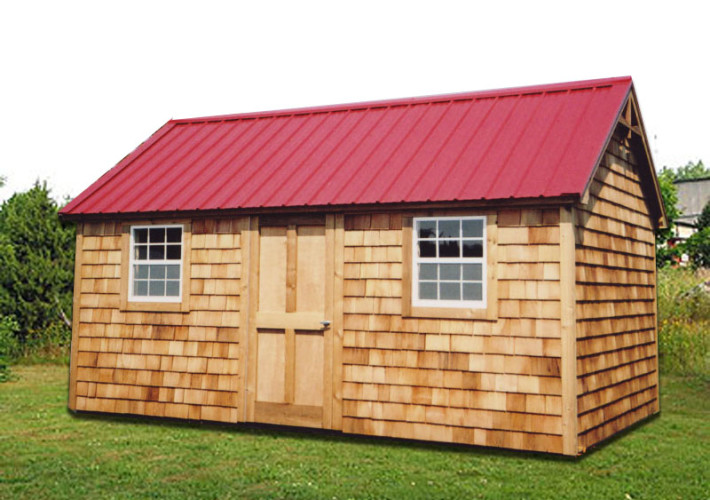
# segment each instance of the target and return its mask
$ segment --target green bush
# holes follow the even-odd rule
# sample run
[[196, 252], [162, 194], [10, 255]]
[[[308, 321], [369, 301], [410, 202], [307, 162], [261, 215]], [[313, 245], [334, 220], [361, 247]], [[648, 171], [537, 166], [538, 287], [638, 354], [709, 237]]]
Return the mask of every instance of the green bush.
[[659, 342], [660, 365], [662, 372], [684, 375], [695, 375], [706, 376], [710, 375], [710, 295], [703, 285], [703, 276], [690, 269], [678, 268], [664, 268], [659, 270], [658, 275]]
[[44, 352], [52, 353], [69, 345], [72, 307], [74, 246], [75, 232], [73, 225], [64, 223], [59, 219], [57, 203], [50, 197], [48, 188], [44, 184], [36, 183], [34, 187], [23, 193], [17, 193], [3, 203], [0, 209], [0, 316], [11, 316], [15, 318], [18, 327], [13, 333], [23, 356]]
[[19, 355], [19, 344], [17, 340], [16, 334], [19, 329], [19, 326], [13, 316], [5, 316], [0, 319], [0, 383], [8, 381], [11, 377], [10, 362]]
[[689, 257], [691, 265], [696, 269], [703, 268], [710, 268], [710, 227], [707, 227], [693, 234], [684, 242], [683, 247], [684, 251]]

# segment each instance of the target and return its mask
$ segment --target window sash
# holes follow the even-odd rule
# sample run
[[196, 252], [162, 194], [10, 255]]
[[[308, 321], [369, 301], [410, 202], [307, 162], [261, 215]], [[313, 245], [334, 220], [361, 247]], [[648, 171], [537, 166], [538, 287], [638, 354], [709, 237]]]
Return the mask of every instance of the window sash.
[[[455, 216], [453, 217], [415, 217], [412, 221], [412, 276], [411, 289], [412, 305], [420, 307], [480, 308], [485, 308], [487, 304], [487, 290], [488, 284], [487, 271], [486, 216]], [[419, 289], [421, 281], [419, 277], [419, 269], [421, 264], [457, 264], [461, 265], [472, 264], [481, 264], [481, 280], [464, 280], [461, 272], [458, 280], [442, 280], [438, 274], [436, 280], [425, 279], [423, 283], [435, 283], [438, 290], [440, 283], [471, 283], [480, 284], [482, 291], [481, 300], [449, 299], [419, 299]], [[438, 247], [438, 242], [444, 240], [452, 240], [460, 242], [473, 239], [482, 241], [483, 253], [481, 257], [419, 257], [419, 241], [425, 241], [434, 242]], [[462, 221], [469, 220], [482, 220], [482, 235], [478, 237], [465, 236], [459, 231], [459, 237], [450, 237], [440, 238], [438, 234], [427, 238], [420, 238], [418, 228], [419, 222], [433, 221], [455, 221]]]
[[[171, 224], [169, 225], [135, 225], [130, 227], [129, 260], [128, 300], [132, 302], [155, 302], [178, 303], [182, 301], [183, 288], [184, 284], [183, 266], [185, 247], [185, 229], [183, 224]], [[172, 228], [181, 228], [181, 239], [179, 243], [181, 254], [181, 259], [135, 259], [135, 252], [136, 245], [135, 236], [135, 231], [141, 229], [169, 229]], [[149, 266], [153, 265], [178, 266], [178, 276], [177, 280], [167, 278], [167, 272], [165, 278], [159, 279], [150, 279], [150, 273], [148, 278], [144, 279], [142, 278], [138, 279], [134, 276], [136, 265], [144, 265]], [[135, 281], [144, 282], [147, 284], [149, 294], [151, 282], [163, 282], [164, 294], [168, 282], [178, 281], [178, 294], [173, 296], [161, 295], [135, 295]], [[176, 242], [167, 242], [167, 236], [162, 245], [176, 245]], [[147, 243], [139, 243], [139, 245], [151, 246]]]

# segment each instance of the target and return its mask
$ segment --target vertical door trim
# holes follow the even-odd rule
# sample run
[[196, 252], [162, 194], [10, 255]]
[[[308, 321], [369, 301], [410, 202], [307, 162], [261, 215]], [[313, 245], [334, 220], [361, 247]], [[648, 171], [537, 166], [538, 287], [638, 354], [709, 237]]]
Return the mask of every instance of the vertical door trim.
[[239, 384], [241, 403], [239, 408], [237, 421], [247, 421], [247, 361], [249, 350], [248, 335], [249, 337], [249, 305], [250, 301], [249, 288], [250, 263], [251, 217], [246, 216], [240, 221], [239, 228], [240, 232], [239, 236], [241, 256], [240, 281], [239, 291], [240, 297], [240, 321], [239, 342], [240, 346], [239, 353], [239, 375], [240, 379]]
[[325, 284], [325, 319], [331, 322], [329, 328], [324, 331], [324, 344], [323, 349], [324, 359], [323, 412], [323, 428], [332, 429], [333, 400], [334, 402], [333, 385], [333, 347], [334, 325], [334, 234], [335, 223], [334, 215], [330, 214], [326, 215], [325, 232], [325, 251], [326, 255], [325, 270], [326, 283]]
[[248, 251], [249, 255], [247, 272], [248, 278], [247, 298], [248, 297], [247, 331], [246, 335], [247, 341], [245, 396], [245, 421], [254, 422], [254, 412], [256, 397], [257, 341], [257, 332], [255, 326], [258, 307], [259, 267], [259, 220], [257, 216], [250, 217]]
[[332, 296], [333, 301], [332, 316], [332, 377], [332, 391], [331, 396], [332, 406], [331, 429], [342, 430], [342, 380], [343, 372], [342, 357], [343, 335], [343, 302], [344, 298], [343, 289], [344, 259], [344, 214], [338, 214], [334, 216], [333, 249]]

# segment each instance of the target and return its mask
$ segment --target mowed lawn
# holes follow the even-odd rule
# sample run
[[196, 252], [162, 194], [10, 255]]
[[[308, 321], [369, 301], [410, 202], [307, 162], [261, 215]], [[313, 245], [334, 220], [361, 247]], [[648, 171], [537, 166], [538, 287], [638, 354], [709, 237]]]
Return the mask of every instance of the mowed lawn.
[[225, 426], [90, 415], [75, 418], [66, 409], [67, 367], [45, 365], [14, 368], [18, 380], [0, 385], [0, 499], [87, 498], [338, 498], [514, 498], [655, 499], [664, 498], [710, 499], [710, 387], [706, 381], [662, 378], [662, 414], [576, 460], [558, 457], [464, 446], [454, 446], [239, 425]]

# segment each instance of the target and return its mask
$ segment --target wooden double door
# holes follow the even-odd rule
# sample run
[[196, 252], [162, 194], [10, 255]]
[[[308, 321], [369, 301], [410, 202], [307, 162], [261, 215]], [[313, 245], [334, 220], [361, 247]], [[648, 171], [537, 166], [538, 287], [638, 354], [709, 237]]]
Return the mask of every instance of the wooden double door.
[[308, 427], [332, 428], [333, 380], [333, 245], [332, 218], [316, 217], [294, 218], [266, 218], [252, 219], [256, 226], [250, 231], [249, 296], [249, 324], [247, 384], [247, 421]]

